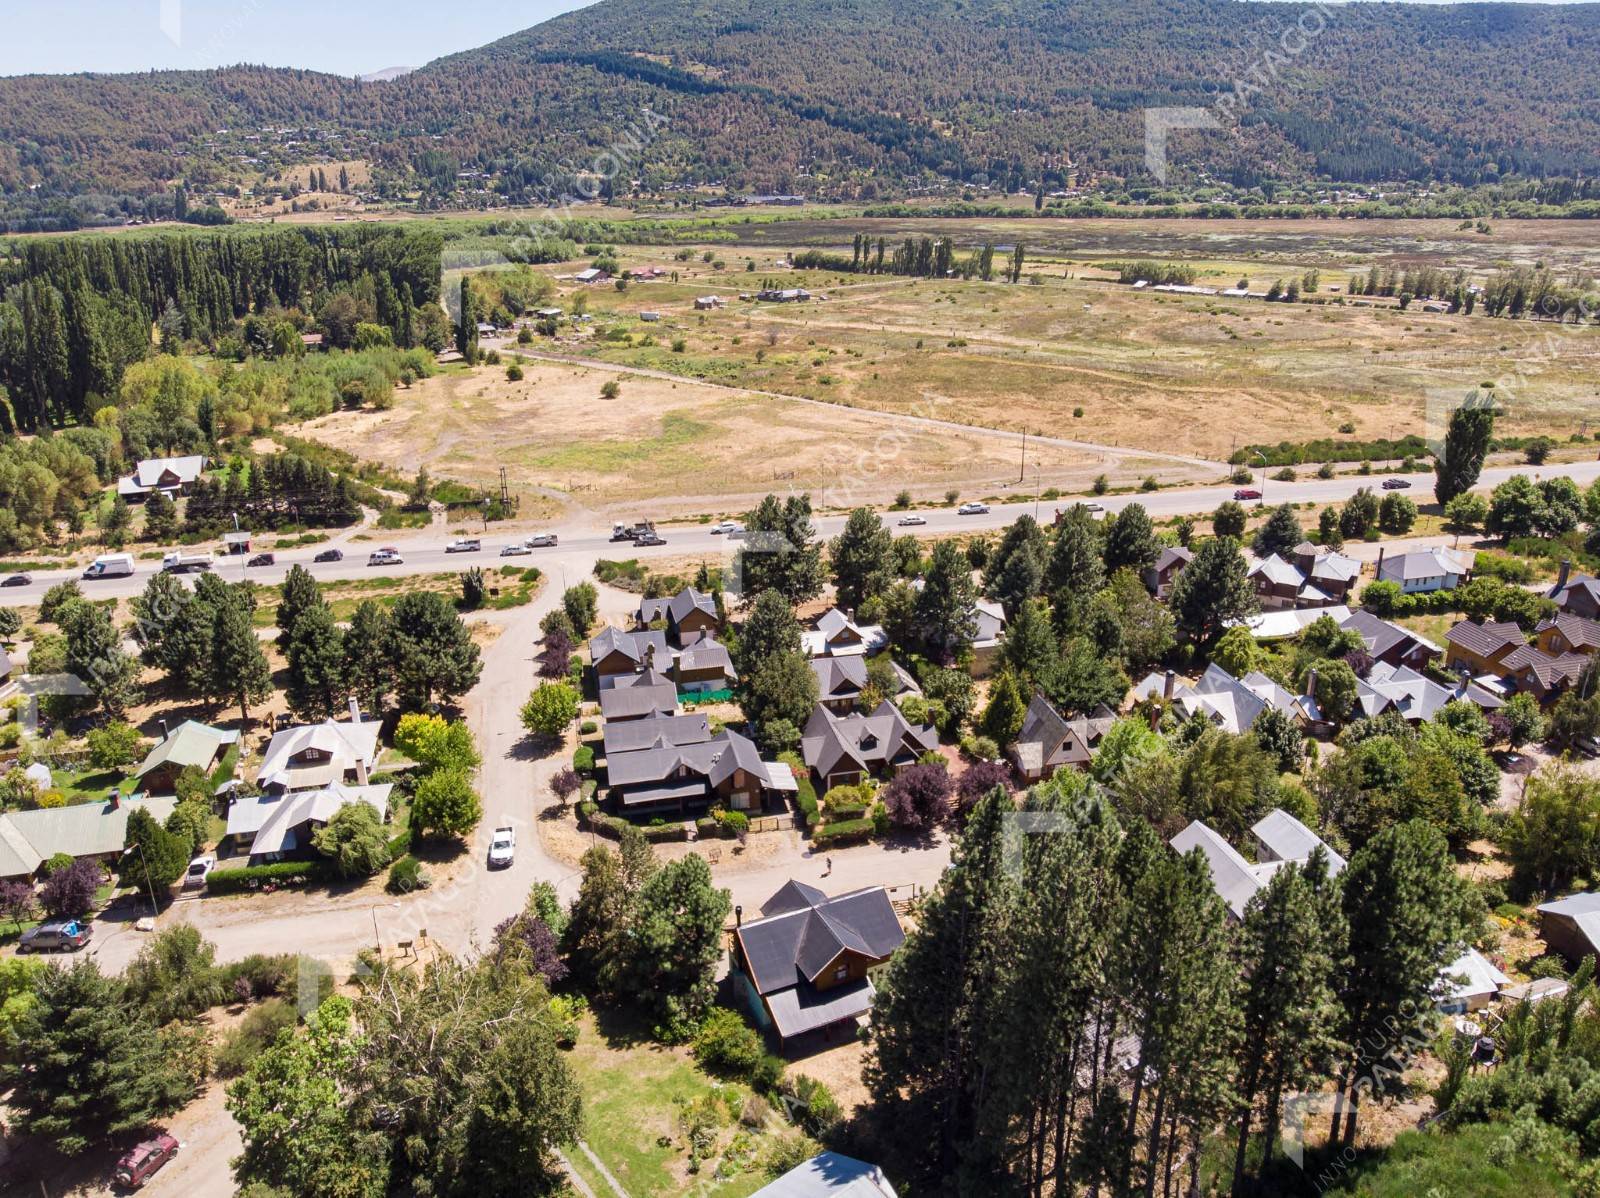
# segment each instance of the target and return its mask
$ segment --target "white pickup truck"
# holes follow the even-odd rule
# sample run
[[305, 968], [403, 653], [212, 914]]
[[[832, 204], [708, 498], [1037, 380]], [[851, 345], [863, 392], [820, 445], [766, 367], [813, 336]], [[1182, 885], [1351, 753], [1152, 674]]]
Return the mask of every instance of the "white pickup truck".
[[505, 868], [513, 864], [515, 849], [515, 829], [509, 825], [495, 828], [488, 853], [488, 864], [490, 868]]

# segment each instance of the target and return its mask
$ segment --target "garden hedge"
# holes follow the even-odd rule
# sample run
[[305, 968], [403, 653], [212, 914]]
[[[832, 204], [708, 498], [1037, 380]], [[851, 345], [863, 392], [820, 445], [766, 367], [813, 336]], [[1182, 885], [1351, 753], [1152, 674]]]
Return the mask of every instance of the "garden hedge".
[[309, 883], [323, 883], [335, 880], [335, 872], [330, 861], [286, 861], [257, 866], [212, 871], [205, 880], [208, 893], [219, 895], [242, 893], [272, 883], [286, 885], [296, 878], [302, 878]]
[[874, 821], [864, 818], [823, 825], [812, 829], [813, 842], [817, 845], [845, 845], [863, 843], [870, 839], [874, 832]]

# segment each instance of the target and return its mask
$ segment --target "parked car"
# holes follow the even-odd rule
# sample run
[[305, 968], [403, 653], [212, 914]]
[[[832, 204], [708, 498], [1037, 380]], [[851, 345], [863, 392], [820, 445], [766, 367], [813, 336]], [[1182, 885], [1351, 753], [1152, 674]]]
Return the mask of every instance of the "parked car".
[[275, 565], [275, 554], [271, 553], [263, 553], [252, 556], [247, 562], [247, 568], [260, 567], [266, 567]]
[[75, 920], [44, 922], [24, 933], [19, 940], [18, 949], [19, 953], [42, 951], [75, 951], [85, 946], [92, 937], [91, 925]]
[[667, 543], [665, 539], [654, 533], [650, 532], [636, 537], [634, 543], [639, 547], [661, 546]]
[[1391, 490], [1409, 489], [1412, 485], [1409, 480], [1397, 478], [1390, 478], [1384, 480], [1381, 485], [1382, 489]]
[[150, 1140], [142, 1142], [121, 1157], [114, 1171], [113, 1180], [120, 1187], [126, 1189], [139, 1189], [157, 1172], [175, 1157], [180, 1147], [179, 1141], [169, 1134], [163, 1133]]
[[368, 567], [396, 565], [403, 564], [403, 560], [398, 551], [392, 548], [381, 548], [369, 554]]
[[209, 874], [215, 867], [216, 861], [215, 855], [202, 855], [193, 859], [189, 865], [183, 880], [183, 889], [195, 889], [204, 885]]
[[341, 550], [334, 548], [330, 548], [315, 555], [313, 563], [339, 562], [344, 559], [344, 555]]
[[1263, 494], [1259, 490], [1250, 488], [1241, 488], [1234, 491], [1233, 499], [1237, 501], [1260, 500]]
[[558, 546], [558, 538], [556, 533], [543, 533], [530, 536], [525, 543], [529, 548], [554, 547]]
[[500, 557], [507, 557], [531, 555], [532, 551], [526, 544], [520, 543], [515, 543], [510, 545], [505, 546], [500, 552]]
[[927, 523], [925, 518], [917, 515], [909, 515], [899, 518], [898, 525], [904, 527], [917, 526], [921, 526]]
[[477, 552], [481, 550], [481, 540], [472, 538], [453, 540], [446, 548], [447, 553]]
[[31, 575], [24, 573], [13, 573], [5, 576], [0, 582], [0, 586], [7, 587], [18, 587], [30, 585], [32, 581]]
[[986, 514], [991, 510], [987, 504], [979, 502], [970, 502], [962, 505], [958, 508], [958, 515]]
[[488, 864], [490, 868], [504, 868], [513, 864], [515, 848], [515, 829], [509, 825], [495, 828], [488, 853]]

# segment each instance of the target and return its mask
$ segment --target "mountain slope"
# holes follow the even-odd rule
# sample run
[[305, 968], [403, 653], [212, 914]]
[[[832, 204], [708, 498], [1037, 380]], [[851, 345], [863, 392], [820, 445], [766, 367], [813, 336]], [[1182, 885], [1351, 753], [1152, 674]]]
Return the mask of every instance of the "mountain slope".
[[[1473, 182], [1507, 173], [1572, 174], [1600, 169], [1600, 5], [1301, 5], [1212, 0], [606, 0], [490, 45], [438, 61], [393, 81], [365, 84], [314, 73], [247, 68], [210, 72], [0, 79], [0, 188], [155, 190], [182, 176], [201, 182], [238, 170], [224, 148], [207, 148], [219, 129], [316, 128], [396, 171], [420, 170], [445, 184], [459, 167], [495, 172], [517, 193], [563, 164], [579, 169], [654, 113], [666, 119], [640, 160], [627, 165], [653, 182], [718, 180], [742, 187], [855, 194], [929, 178], [993, 177], [1018, 186], [1069, 162], [1133, 176], [1141, 170], [1145, 107], [1202, 106], [1254, 79], [1222, 133], [1181, 135], [1176, 158], [1229, 177], [1435, 178]], [[331, 148], [311, 140], [291, 150], [312, 157]]]

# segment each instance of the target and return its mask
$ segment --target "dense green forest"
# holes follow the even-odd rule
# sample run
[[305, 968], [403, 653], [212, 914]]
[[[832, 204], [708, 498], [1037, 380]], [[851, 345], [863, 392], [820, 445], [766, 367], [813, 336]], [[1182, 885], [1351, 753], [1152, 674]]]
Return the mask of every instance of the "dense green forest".
[[[1224, 131], [1182, 134], [1175, 143], [1181, 171], [1248, 186], [1269, 179], [1493, 181], [1511, 176], [1593, 177], [1600, 163], [1594, 95], [1600, 82], [1600, 5], [1260, 5], [1231, 0], [878, 0], [605, 0], [384, 84], [258, 67], [120, 76], [23, 77], [0, 80], [0, 196], [45, 205], [70, 222], [60, 198], [102, 192], [165, 196], [179, 179], [198, 192], [237, 179], [238, 160], [293, 141], [303, 162], [366, 157], [381, 175], [438, 191], [454, 189], [459, 171], [484, 175], [510, 199], [535, 199], [572, 183], [572, 171], [609, 149], [617, 160], [617, 187], [683, 181], [861, 199], [928, 182], [992, 183], [1011, 190], [1067, 180], [1070, 166], [1142, 178], [1144, 109], [1204, 105], [1222, 117]], [[263, 130], [246, 155], [218, 131]]]
[[118, 394], [126, 368], [150, 355], [158, 345], [194, 341], [213, 348], [242, 321], [240, 337], [280, 351], [299, 348], [299, 334], [313, 312], [328, 342], [341, 348], [354, 346], [365, 324], [381, 328], [388, 343], [407, 348], [439, 323], [440, 238], [430, 231], [362, 226], [251, 230], [115, 238], [93, 237], [20, 241], [0, 249], [0, 381], [10, 401], [0, 405], [0, 431], [35, 431], [85, 420]]

